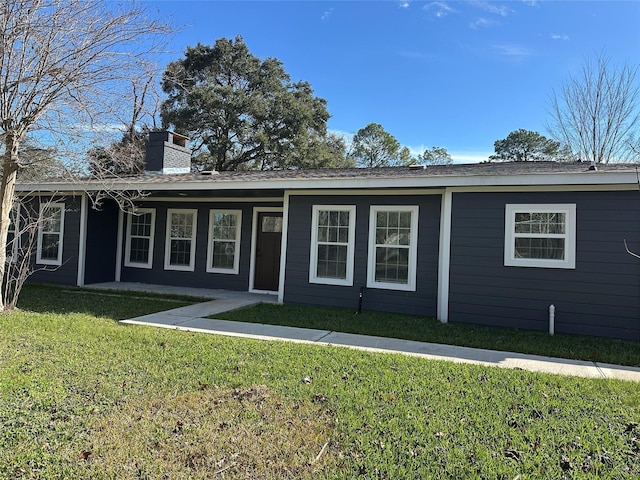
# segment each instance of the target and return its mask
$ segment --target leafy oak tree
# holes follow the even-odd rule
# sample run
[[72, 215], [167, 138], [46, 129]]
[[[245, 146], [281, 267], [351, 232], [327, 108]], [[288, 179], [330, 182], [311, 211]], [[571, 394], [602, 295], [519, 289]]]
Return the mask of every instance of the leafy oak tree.
[[505, 139], [498, 140], [494, 142], [495, 154], [489, 157], [489, 161], [510, 161], [514, 162], [537, 161], [547, 161], [558, 160], [560, 152], [560, 142], [549, 139], [537, 132], [523, 129], [519, 129], [510, 133]]
[[184, 58], [169, 64], [163, 76], [162, 89], [169, 97], [162, 103], [161, 116], [163, 125], [189, 136], [198, 163], [197, 168], [206, 170], [271, 169], [300, 167], [298, 151], [325, 139], [328, 114], [325, 100], [314, 96], [311, 86], [306, 82], [292, 82], [280, 61], [274, 58], [260, 59], [251, 53], [241, 36], [234, 39], [219, 38], [212, 47], [200, 44], [187, 48]]
[[612, 66], [608, 57], [602, 54], [592, 58], [587, 59], [578, 75], [570, 77], [558, 91], [554, 91], [551, 100], [551, 120], [547, 127], [555, 138], [567, 145], [575, 155], [584, 161], [599, 163], [607, 163], [611, 161], [625, 161], [638, 159], [633, 150], [640, 147], [640, 137], [637, 132], [640, 127], [640, 85], [636, 82], [638, 66], [626, 63], [620, 66]]
[[23, 145], [29, 134], [54, 141], [59, 153], [70, 161], [74, 144], [86, 152], [85, 139], [79, 139], [80, 132], [95, 130], [95, 126], [106, 118], [113, 119], [122, 100], [121, 84], [137, 78], [150, 65], [149, 54], [155, 52], [171, 30], [168, 26], [150, 18], [145, 8], [132, 3], [119, 4], [97, 0], [4, 0], [0, 5], [0, 131], [4, 136], [4, 149], [2, 153], [2, 174], [0, 185], [0, 284], [4, 287], [0, 296], [0, 311], [13, 307], [17, 297], [7, 298], [6, 293], [19, 292], [18, 286], [7, 289], [6, 264], [7, 242], [17, 174], [25, 165]]
[[411, 161], [408, 149], [401, 149], [400, 144], [395, 137], [384, 129], [383, 126], [377, 123], [371, 123], [357, 131], [353, 138], [351, 150], [351, 156], [355, 159], [357, 166], [368, 168], [382, 167], [402, 165]]

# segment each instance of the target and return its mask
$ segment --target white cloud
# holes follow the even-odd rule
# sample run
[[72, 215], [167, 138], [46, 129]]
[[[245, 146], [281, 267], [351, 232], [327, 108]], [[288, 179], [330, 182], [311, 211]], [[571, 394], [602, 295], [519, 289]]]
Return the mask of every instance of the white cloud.
[[410, 7], [410, 3], [406, 1], [404, 2], [400, 2], [398, 7], [406, 9]]
[[520, 45], [514, 44], [496, 44], [491, 47], [500, 55], [505, 56], [514, 59], [523, 59], [532, 55], [534, 53], [529, 49]]
[[555, 40], [561, 40], [565, 41], [569, 40], [569, 36], [565, 34], [551, 34], [550, 37]]
[[328, 10], [324, 11], [321, 17], [321, 20], [324, 21], [328, 20], [331, 16], [334, 10], [335, 9], [331, 8]]
[[432, 2], [427, 4], [423, 7], [425, 11], [433, 12], [434, 16], [438, 18], [442, 18], [450, 14], [456, 13], [456, 11], [446, 3], [438, 1], [436, 2]]
[[487, 161], [489, 156], [495, 152], [457, 152], [451, 151], [450, 154], [452, 158], [454, 164], [480, 163], [481, 162]]
[[513, 10], [505, 6], [499, 6], [494, 3], [490, 3], [485, 1], [472, 1], [471, 4], [489, 13], [505, 17], [514, 12]]
[[487, 28], [497, 25], [498, 25], [498, 22], [482, 17], [480, 17], [474, 21], [469, 25], [472, 29]]

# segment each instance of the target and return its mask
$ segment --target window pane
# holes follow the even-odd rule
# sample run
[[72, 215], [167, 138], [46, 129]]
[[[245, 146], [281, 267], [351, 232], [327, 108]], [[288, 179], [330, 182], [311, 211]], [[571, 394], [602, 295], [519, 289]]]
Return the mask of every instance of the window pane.
[[267, 233], [271, 232], [274, 233], [278, 233], [282, 232], [282, 217], [278, 216], [264, 216], [262, 224], [262, 231]]
[[148, 263], [149, 259], [149, 252], [150, 240], [147, 238], [131, 238], [130, 255], [129, 262], [140, 263]]
[[564, 238], [527, 238], [515, 238], [515, 254], [516, 258], [545, 259], [553, 259], [564, 260], [565, 242]]
[[178, 240], [172, 239], [170, 246], [170, 264], [178, 266], [190, 266], [191, 240]]
[[397, 283], [404, 284], [408, 283], [409, 248], [400, 247], [376, 247], [375, 280], [380, 282]]
[[347, 245], [318, 245], [317, 256], [317, 276], [324, 278], [346, 279], [347, 273]]
[[215, 241], [213, 248], [212, 263], [211, 267], [225, 269], [234, 269], [235, 247], [235, 242]]
[[59, 235], [56, 233], [42, 233], [41, 254], [41, 259], [46, 260], [57, 260], [59, 251]]

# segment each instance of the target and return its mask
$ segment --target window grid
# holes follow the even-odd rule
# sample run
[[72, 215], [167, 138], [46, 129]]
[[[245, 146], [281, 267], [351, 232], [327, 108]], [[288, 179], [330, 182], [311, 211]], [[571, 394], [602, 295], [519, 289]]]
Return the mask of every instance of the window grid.
[[125, 266], [144, 268], [152, 268], [153, 258], [153, 250], [155, 223], [155, 209], [140, 209], [135, 212], [129, 212], [128, 221], [128, 227], [127, 248], [125, 260]]
[[321, 206], [317, 205], [313, 207], [312, 220], [312, 238], [310, 272], [309, 282], [349, 286], [353, 285], [353, 266], [355, 231], [355, 206]]
[[207, 266], [207, 272], [218, 273], [226, 273], [237, 274], [239, 270], [239, 250], [241, 226], [241, 210], [210, 210], [210, 224]]
[[415, 291], [417, 224], [418, 206], [383, 207], [374, 205], [371, 209], [370, 222], [370, 241], [368, 283], [369, 287], [405, 290]]
[[47, 205], [41, 205], [40, 210], [40, 224], [38, 232], [36, 263], [48, 265], [61, 265], [62, 261], [62, 237], [64, 218], [64, 204], [58, 203], [52, 203]]
[[167, 242], [165, 256], [165, 269], [193, 271], [195, 262], [195, 250], [196, 220], [197, 210], [183, 210], [169, 209], [167, 212]]

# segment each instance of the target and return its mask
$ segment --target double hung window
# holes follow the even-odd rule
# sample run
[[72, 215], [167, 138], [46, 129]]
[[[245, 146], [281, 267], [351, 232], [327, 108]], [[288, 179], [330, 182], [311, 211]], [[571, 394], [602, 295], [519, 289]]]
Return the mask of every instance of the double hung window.
[[239, 270], [239, 260], [242, 210], [210, 210], [207, 262], [207, 272], [220, 273], [237, 274]]
[[418, 223], [418, 206], [372, 206], [370, 210], [368, 263], [368, 277], [367, 286], [371, 288], [379, 288], [412, 291], [416, 290], [417, 233]]
[[197, 222], [197, 210], [193, 209], [167, 209], [167, 224], [165, 254], [165, 269], [170, 270], [175, 270], [194, 271], [195, 267], [195, 254]]
[[46, 265], [53, 265], [58, 266], [62, 265], [63, 241], [64, 219], [64, 203], [48, 203], [40, 206], [40, 211], [37, 244], [36, 263]]
[[316, 283], [353, 286], [353, 274], [356, 206], [339, 206], [333, 205], [329, 206], [315, 205], [312, 212], [312, 221], [310, 267], [309, 279], [310, 283]]
[[152, 268], [155, 225], [155, 209], [139, 209], [134, 212], [129, 212], [127, 222], [127, 238], [125, 256], [125, 266], [141, 268]]

